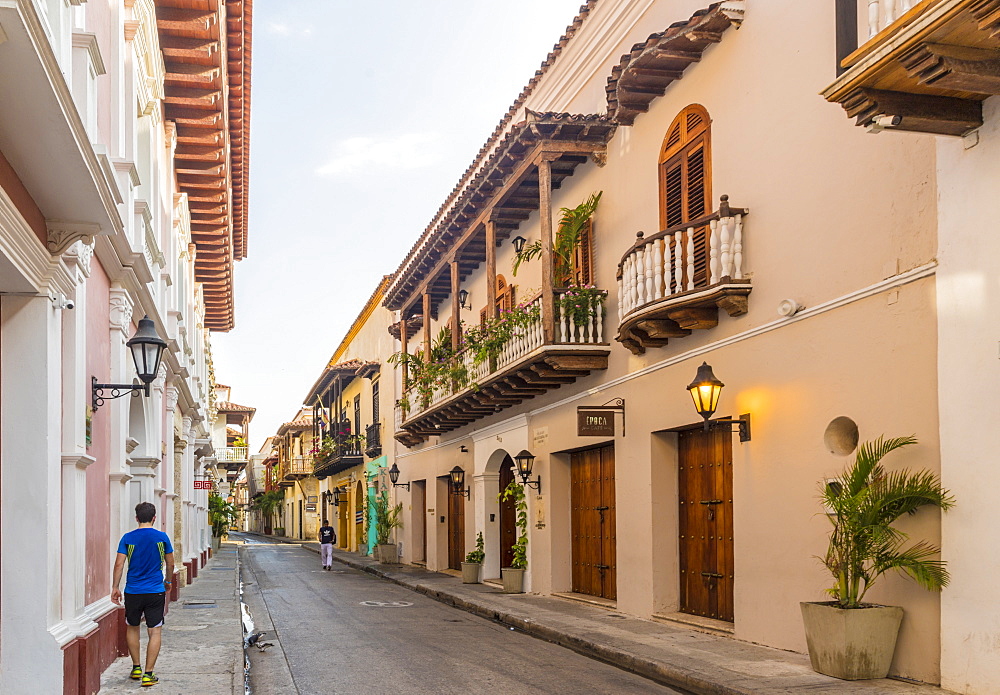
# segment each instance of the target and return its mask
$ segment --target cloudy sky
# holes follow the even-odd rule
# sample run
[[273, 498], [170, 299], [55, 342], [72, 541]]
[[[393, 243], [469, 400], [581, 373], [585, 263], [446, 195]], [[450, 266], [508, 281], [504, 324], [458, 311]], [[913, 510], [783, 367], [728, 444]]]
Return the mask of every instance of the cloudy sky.
[[361, 2], [342, 0], [272, 0], [254, 3], [254, 28], [248, 257], [236, 267], [236, 329], [213, 337], [217, 381], [232, 386], [232, 401], [258, 408], [250, 431], [254, 451], [281, 423], [292, 418], [308, 390], [383, 275], [393, 272], [508, 108], [576, 14], [583, 0], [446, 0]]

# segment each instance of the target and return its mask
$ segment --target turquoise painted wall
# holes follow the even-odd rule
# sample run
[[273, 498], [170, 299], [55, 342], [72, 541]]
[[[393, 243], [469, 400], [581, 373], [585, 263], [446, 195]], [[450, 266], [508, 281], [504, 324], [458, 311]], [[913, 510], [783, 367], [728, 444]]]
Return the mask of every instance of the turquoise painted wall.
[[[374, 511], [375, 490], [368, 486], [367, 490], [369, 505], [369, 520], [368, 541], [369, 555], [376, 544], [376, 537]], [[386, 467], [387, 461], [386, 455], [365, 463], [365, 472], [369, 481], [377, 475], [380, 468]]]

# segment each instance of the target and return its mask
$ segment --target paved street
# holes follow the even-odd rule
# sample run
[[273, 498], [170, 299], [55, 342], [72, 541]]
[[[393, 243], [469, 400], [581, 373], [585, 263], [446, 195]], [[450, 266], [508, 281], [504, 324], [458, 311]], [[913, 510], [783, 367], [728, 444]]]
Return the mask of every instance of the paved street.
[[322, 571], [316, 554], [295, 546], [250, 543], [242, 548], [244, 589], [258, 630], [273, 627], [264, 638], [276, 645], [264, 653], [252, 653], [251, 680], [254, 695], [295, 692], [305, 695], [336, 693], [408, 694], [481, 693], [677, 693], [681, 692], [450, 607], [399, 586], [336, 563], [332, 572]]

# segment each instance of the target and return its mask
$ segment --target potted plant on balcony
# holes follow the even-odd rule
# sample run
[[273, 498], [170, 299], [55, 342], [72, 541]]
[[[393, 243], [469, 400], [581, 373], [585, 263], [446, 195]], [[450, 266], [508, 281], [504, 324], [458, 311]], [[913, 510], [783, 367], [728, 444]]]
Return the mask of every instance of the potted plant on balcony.
[[599, 310], [604, 317], [605, 313], [604, 303], [608, 294], [606, 290], [599, 289], [590, 284], [579, 285], [571, 282], [558, 296], [557, 303], [560, 317], [574, 327], [584, 327], [593, 321]]
[[385, 564], [394, 564], [398, 562], [397, 546], [390, 542], [393, 529], [402, 528], [402, 504], [390, 505], [388, 490], [383, 488], [375, 497], [374, 510], [376, 529], [376, 559]]
[[941, 549], [923, 540], [904, 548], [909, 536], [891, 524], [905, 514], [913, 514], [926, 505], [948, 510], [955, 502], [935, 474], [927, 471], [887, 471], [880, 463], [882, 458], [893, 450], [915, 444], [913, 436], [865, 443], [859, 447], [854, 463], [838, 478], [825, 484], [822, 499], [833, 527], [824, 563], [833, 576], [834, 586], [827, 591], [835, 600], [821, 603], [803, 602], [801, 607], [812, 668], [820, 673], [848, 680], [882, 678], [888, 674], [903, 613], [902, 607], [864, 603], [865, 594], [886, 571], [896, 570], [908, 575], [928, 590], [939, 590], [949, 582], [944, 560], [936, 559]]
[[462, 565], [462, 573], [463, 583], [468, 584], [476, 584], [480, 583], [480, 574], [483, 562], [485, 558], [483, 533], [479, 532], [477, 536], [476, 544], [476, 548], [468, 553]]
[[517, 529], [517, 538], [512, 547], [513, 553], [511, 567], [501, 568], [501, 575], [504, 593], [523, 593], [524, 574], [527, 567], [527, 505], [523, 485], [512, 480], [506, 488], [498, 497], [498, 501], [513, 500], [516, 514], [515, 525]]

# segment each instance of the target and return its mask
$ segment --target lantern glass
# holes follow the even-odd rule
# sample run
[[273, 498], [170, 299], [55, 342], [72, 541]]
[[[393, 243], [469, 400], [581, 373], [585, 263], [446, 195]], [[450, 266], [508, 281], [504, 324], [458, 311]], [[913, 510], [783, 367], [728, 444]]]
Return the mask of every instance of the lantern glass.
[[463, 469], [457, 466], [450, 471], [451, 482], [453, 490], [457, 493], [464, 491], [464, 477], [465, 473]]
[[722, 389], [724, 384], [716, 378], [711, 368], [707, 363], [703, 363], [699, 368], [694, 381], [687, 387], [692, 397], [696, 410], [706, 420], [710, 418], [717, 408]]
[[520, 254], [521, 253], [526, 242], [526, 239], [522, 236], [516, 236], [512, 241], [516, 253]]
[[139, 321], [137, 330], [133, 337], [126, 343], [131, 352], [137, 374], [142, 383], [150, 384], [156, 378], [163, 351], [167, 343], [157, 334], [154, 322], [146, 316]]
[[400, 471], [394, 462], [389, 471], [389, 476], [391, 481], [394, 485], [398, 482]]
[[526, 481], [531, 475], [535, 456], [526, 450], [523, 450], [514, 457], [517, 466], [518, 472], [522, 479], [522, 481]]

